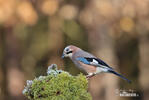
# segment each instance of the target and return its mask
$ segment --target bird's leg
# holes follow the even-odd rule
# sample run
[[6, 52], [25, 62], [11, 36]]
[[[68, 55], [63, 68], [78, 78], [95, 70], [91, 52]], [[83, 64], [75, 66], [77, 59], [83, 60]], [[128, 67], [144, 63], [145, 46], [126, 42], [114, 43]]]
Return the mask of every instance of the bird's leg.
[[86, 78], [89, 79], [95, 75], [95, 73], [88, 73], [90, 74], [86, 75]]

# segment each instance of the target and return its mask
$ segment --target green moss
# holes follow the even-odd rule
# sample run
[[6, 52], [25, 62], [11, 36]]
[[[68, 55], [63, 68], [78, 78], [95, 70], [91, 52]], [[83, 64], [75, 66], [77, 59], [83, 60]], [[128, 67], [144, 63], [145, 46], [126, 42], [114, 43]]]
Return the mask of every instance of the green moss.
[[27, 85], [23, 91], [23, 94], [29, 98], [31, 100], [91, 100], [91, 95], [87, 92], [88, 86], [88, 82], [85, 76], [81, 74], [80, 74], [77, 76], [73, 76], [68, 73], [67, 72], [55, 69], [55, 66], [54, 69], [49, 68], [47, 73], [49, 74], [46, 76], [41, 76], [38, 78], [36, 78], [32, 81], [28, 81]]

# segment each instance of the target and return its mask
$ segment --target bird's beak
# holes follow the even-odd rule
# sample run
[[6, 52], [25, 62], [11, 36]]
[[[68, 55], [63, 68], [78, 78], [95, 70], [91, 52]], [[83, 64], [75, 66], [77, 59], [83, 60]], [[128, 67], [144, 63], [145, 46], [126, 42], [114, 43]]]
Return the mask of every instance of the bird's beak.
[[64, 52], [61, 57], [63, 59], [65, 57]]

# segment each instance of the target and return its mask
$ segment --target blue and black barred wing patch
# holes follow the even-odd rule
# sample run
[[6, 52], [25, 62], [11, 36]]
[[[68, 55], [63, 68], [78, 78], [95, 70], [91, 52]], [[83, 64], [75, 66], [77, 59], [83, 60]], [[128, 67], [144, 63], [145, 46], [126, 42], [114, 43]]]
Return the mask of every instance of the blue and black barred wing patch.
[[90, 64], [90, 60], [89, 62], [86, 58], [82, 57], [77, 57], [76, 60], [83, 62], [85, 64], [91, 65]]
[[83, 62], [85, 64], [87, 64], [97, 66], [103, 66], [111, 68], [110, 66], [100, 59], [99, 58], [95, 58], [85, 57], [78, 57], [77, 60]]

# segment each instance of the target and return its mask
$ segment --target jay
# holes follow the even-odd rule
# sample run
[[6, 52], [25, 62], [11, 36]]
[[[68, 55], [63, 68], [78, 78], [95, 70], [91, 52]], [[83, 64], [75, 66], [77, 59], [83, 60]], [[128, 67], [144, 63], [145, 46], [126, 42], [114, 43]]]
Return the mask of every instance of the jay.
[[114, 71], [114, 69], [107, 64], [105, 62], [91, 54], [75, 46], [71, 45], [70, 45], [66, 47], [65, 48], [63, 51], [62, 58], [67, 57], [69, 57], [73, 62], [76, 66], [77, 67], [81, 70], [85, 71], [88, 75], [87, 74], [87, 78], [89, 78], [95, 75], [103, 72], [106, 73], [111, 73], [116, 75], [127, 81], [129, 83], [130, 83], [132, 82], [120, 74], [118, 72]]

